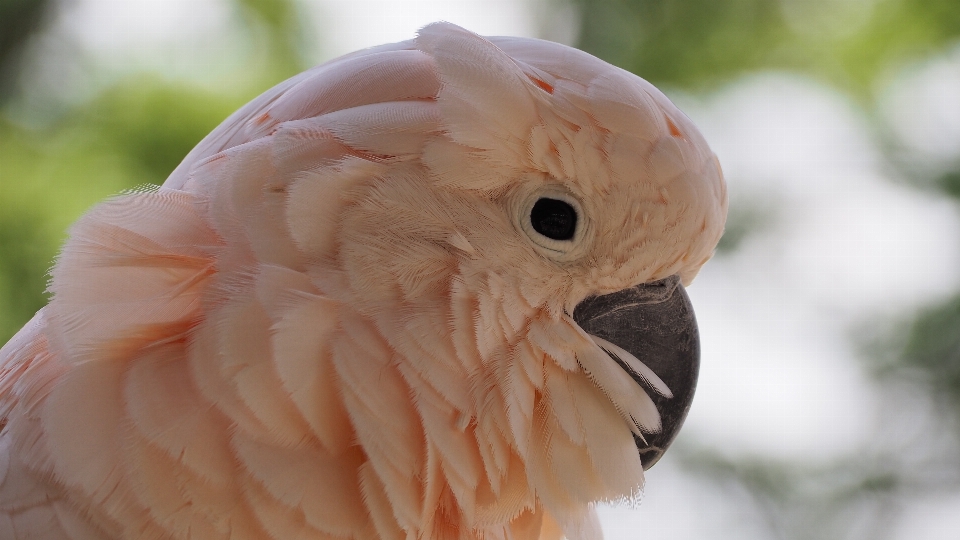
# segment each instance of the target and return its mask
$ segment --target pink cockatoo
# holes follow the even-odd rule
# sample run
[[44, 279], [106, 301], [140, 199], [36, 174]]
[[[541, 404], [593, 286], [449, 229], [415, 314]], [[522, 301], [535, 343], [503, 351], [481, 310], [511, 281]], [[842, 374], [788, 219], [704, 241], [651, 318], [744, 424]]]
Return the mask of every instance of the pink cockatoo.
[[0, 352], [0, 540], [559, 539], [600, 539], [594, 503], [635, 497], [644, 473], [673, 439], [690, 404], [699, 360], [697, 328], [683, 289], [712, 254], [726, 220], [726, 188], [716, 159], [692, 123], [649, 83], [583, 52], [551, 42], [516, 38], [483, 38], [449, 23], [428, 25], [411, 41], [369, 49], [324, 64], [278, 85], [231, 116], [192, 151], [161, 188], [128, 193], [96, 206], [75, 224], [52, 272], [52, 300]]

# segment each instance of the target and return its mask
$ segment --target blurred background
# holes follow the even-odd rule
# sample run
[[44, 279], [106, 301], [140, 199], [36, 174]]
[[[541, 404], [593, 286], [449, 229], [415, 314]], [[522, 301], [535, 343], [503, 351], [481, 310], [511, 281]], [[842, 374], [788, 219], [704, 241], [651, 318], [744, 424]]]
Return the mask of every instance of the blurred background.
[[160, 184], [193, 145], [237, 107], [279, 81], [311, 65], [362, 47], [406, 39], [427, 22], [444, 19], [483, 34], [535, 36], [571, 44], [646, 78], [663, 90], [700, 126], [723, 164], [731, 196], [730, 220], [717, 254], [689, 290], [700, 319], [703, 345], [702, 379], [690, 418], [675, 447], [648, 475], [646, 495], [636, 507], [603, 507], [601, 514], [608, 539], [838, 539], [955, 540], [960, 537], [960, 31], [960, 2], [954, 0], [233, 0], [0, 0], [0, 343], [4, 342], [44, 304], [45, 275], [70, 223], [96, 201], [144, 183]]

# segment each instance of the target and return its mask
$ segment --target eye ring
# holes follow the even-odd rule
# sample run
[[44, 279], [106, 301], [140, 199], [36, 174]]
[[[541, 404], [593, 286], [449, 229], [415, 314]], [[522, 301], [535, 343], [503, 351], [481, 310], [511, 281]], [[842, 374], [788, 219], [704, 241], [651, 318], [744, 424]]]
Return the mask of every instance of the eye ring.
[[[579, 254], [588, 225], [588, 220], [578, 199], [563, 188], [551, 186], [528, 194], [520, 208], [517, 216], [520, 227], [539, 252], [553, 259], [566, 260], [574, 258]], [[535, 215], [539, 223], [534, 223]]]

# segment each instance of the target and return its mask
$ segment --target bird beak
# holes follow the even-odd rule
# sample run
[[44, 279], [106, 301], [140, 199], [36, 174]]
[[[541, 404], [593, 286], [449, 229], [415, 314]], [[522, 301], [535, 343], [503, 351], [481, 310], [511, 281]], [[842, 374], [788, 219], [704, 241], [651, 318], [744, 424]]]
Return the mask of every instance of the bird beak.
[[[661, 431], [634, 437], [644, 469], [648, 469], [656, 463], [677, 435], [690, 408], [696, 387], [700, 360], [699, 334], [692, 305], [678, 277], [672, 277], [605, 295], [589, 297], [576, 306], [573, 315], [575, 322], [586, 332], [592, 335], [601, 346], [651, 397], [661, 417]], [[628, 361], [618, 356], [617, 347], [634, 356]], [[669, 391], [662, 392], [664, 384]]]

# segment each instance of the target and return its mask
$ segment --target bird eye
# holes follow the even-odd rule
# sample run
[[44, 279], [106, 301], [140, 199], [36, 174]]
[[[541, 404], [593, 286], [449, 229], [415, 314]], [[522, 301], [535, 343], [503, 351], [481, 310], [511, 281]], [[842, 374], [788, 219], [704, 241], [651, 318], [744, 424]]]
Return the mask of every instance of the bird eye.
[[580, 200], [565, 186], [557, 184], [532, 185], [532, 189], [519, 191], [516, 198], [511, 199], [511, 213], [517, 226], [540, 254], [556, 261], [570, 261], [582, 256], [589, 244], [584, 241], [590, 237], [591, 221]]
[[577, 218], [576, 210], [571, 205], [564, 201], [556, 199], [543, 197], [537, 200], [530, 212], [530, 222], [535, 231], [550, 239], [560, 241], [571, 240], [576, 232]]

